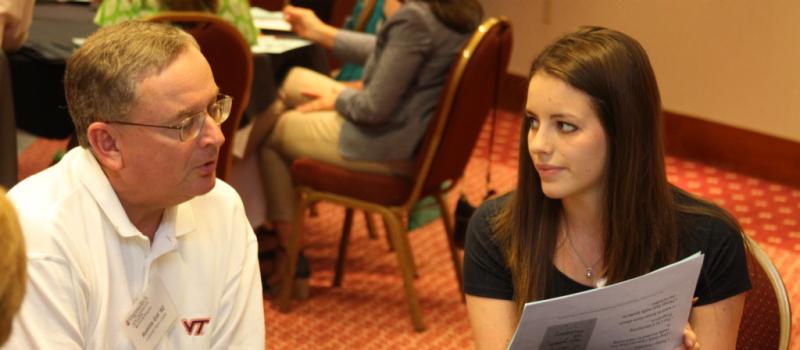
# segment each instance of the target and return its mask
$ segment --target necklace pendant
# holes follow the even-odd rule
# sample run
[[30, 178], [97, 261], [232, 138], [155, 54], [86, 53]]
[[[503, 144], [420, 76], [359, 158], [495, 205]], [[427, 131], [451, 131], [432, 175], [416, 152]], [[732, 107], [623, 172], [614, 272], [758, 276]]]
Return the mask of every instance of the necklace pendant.
[[586, 276], [588, 279], [592, 279], [593, 274], [592, 273], [592, 269], [591, 267], [586, 269], [588, 270], [587, 271]]

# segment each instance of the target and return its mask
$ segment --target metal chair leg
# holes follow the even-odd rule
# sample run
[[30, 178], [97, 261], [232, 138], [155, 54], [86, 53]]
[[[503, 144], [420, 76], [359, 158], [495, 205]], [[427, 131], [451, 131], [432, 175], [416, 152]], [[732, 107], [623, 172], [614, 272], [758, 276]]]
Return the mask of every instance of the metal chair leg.
[[395, 247], [403, 281], [404, 287], [414, 329], [420, 332], [425, 330], [422, 319], [421, 310], [414, 285], [414, 278], [416, 270], [414, 266], [413, 259], [411, 255], [407, 237], [395, 213], [387, 213], [383, 215], [387, 230], [387, 234]]
[[462, 302], [466, 302], [463, 285], [463, 263], [458, 249], [455, 243], [454, 234], [454, 227], [449, 208], [441, 193], [434, 196], [439, 206], [447, 237], [450, 251], [453, 262], [461, 296], [462, 298]]
[[413, 272], [414, 278], [418, 278], [419, 276], [418, 270], [412, 250], [410, 249], [410, 245], [408, 239], [408, 229], [407, 222], [404, 221], [402, 214], [396, 213], [395, 217], [399, 225], [401, 232], [403, 236], [403, 240], [407, 248], [411, 265]]
[[347, 208], [345, 218], [339, 249], [335, 270], [335, 274], [333, 284], [334, 287], [341, 287], [342, 282], [344, 275], [344, 266], [347, 255], [347, 248], [350, 239], [352, 228], [352, 224], [354, 209], [350, 208]]
[[378, 238], [377, 231], [372, 213], [368, 212], [369, 211], [364, 211], [364, 215], [369, 235], [370, 239], [376, 239]]

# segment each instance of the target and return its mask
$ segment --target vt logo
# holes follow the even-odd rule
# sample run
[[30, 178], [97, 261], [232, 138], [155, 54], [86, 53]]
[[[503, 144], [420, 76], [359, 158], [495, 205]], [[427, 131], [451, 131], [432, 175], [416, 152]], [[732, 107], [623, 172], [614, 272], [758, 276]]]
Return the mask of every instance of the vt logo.
[[197, 319], [190, 319], [192, 320], [182, 319], [181, 321], [186, 331], [189, 336], [199, 336], [204, 334], [203, 331], [204, 326], [210, 322], [210, 318], [199, 318]]

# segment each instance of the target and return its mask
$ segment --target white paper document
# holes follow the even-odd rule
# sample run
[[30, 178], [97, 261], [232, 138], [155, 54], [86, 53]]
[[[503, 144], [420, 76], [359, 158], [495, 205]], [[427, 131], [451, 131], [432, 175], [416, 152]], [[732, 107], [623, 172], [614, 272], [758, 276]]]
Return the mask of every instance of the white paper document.
[[693, 296], [703, 260], [703, 254], [697, 253], [681, 261], [636, 278], [609, 286], [563, 297], [528, 303], [525, 306], [521, 320], [509, 349], [568, 350], [600, 349], [661, 350], [671, 350], [680, 346], [691, 308]]
[[269, 11], [256, 7], [251, 7], [251, 14], [256, 28], [269, 30], [284, 31], [291, 31], [291, 25], [285, 21], [283, 12], [277, 11]]
[[306, 46], [311, 45], [312, 42], [304, 39], [296, 38], [288, 38], [272, 36], [259, 36], [257, 45], [251, 47], [251, 53], [263, 53], [278, 54]]

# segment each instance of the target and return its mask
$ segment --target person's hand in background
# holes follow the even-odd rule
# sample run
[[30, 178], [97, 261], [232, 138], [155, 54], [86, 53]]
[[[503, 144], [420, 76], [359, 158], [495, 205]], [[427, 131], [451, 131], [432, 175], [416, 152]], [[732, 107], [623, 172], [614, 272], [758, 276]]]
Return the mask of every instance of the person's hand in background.
[[312, 101], [303, 104], [296, 107], [297, 110], [301, 112], [307, 112], [329, 110], [334, 110], [337, 96], [342, 89], [340, 88], [333, 88], [329, 90], [302, 90], [301, 93], [312, 100]]
[[285, 20], [292, 26], [292, 30], [300, 36], [304, 38], [320, 44], [328, 48], [332, 48], [335, 37], [338, 31], [338, 29], [322, 22], [313, 11], [304, 8], [294, 7], [288, 4], [283, 10]]

